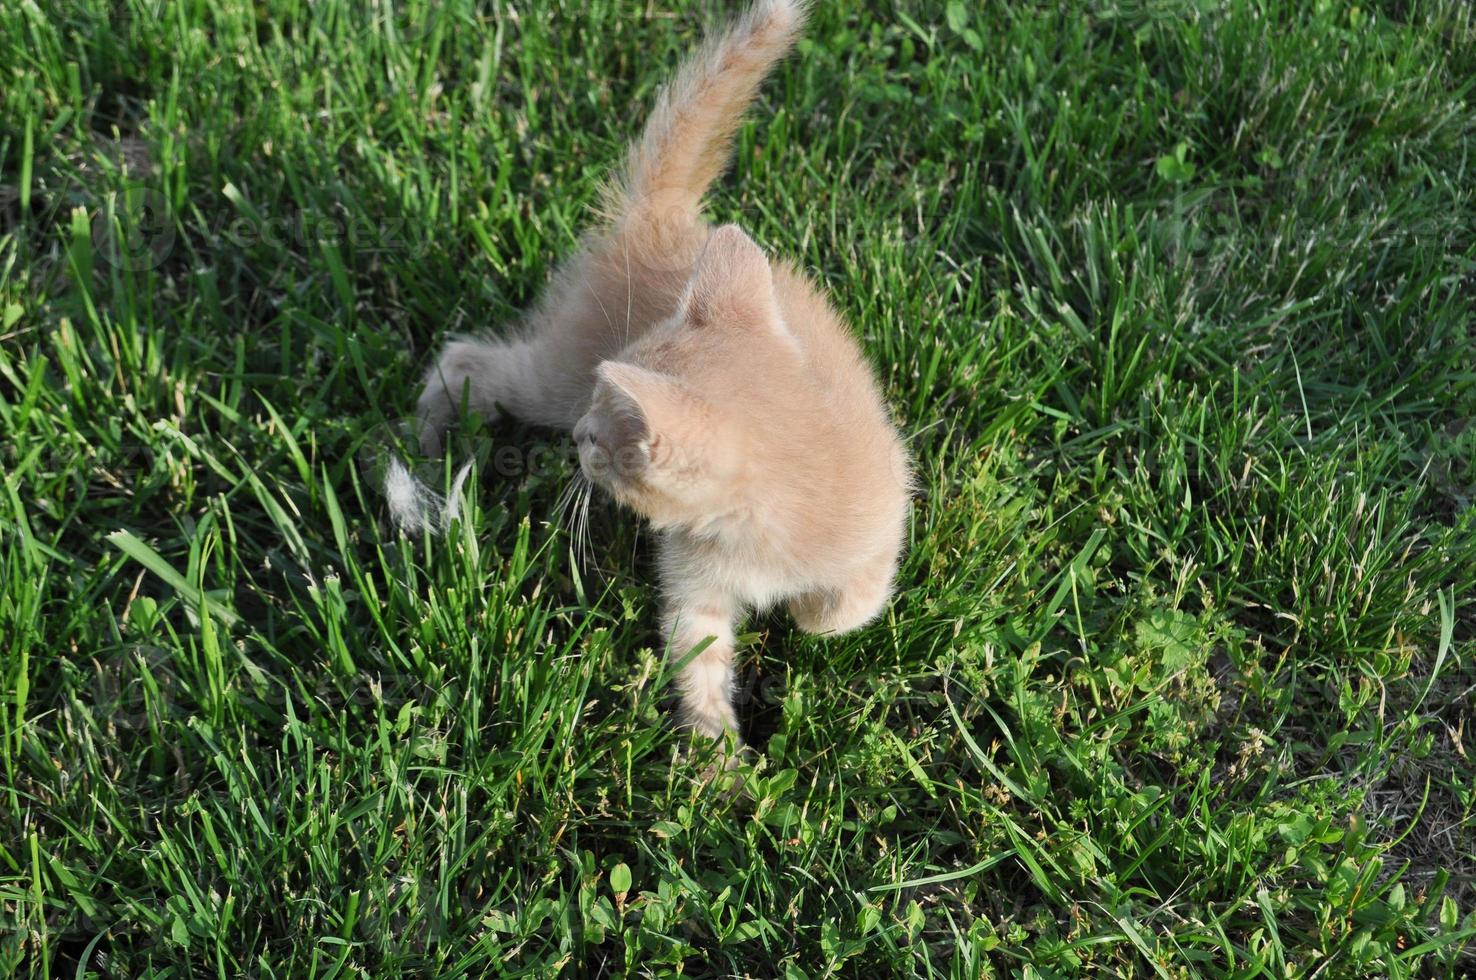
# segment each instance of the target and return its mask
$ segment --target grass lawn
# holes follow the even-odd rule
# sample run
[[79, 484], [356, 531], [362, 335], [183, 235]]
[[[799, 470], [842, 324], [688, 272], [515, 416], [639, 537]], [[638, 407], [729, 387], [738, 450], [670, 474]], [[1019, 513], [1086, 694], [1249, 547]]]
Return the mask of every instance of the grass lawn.
[[883, 621], [843, 639], [807, 638], [776, 613], [747, 627], [742, 716], [759, 753], [744, 797], [702, 788], [703, 757], [669, 726], [649, 535], [608, 502], [591, 509], [592, 554], [580, 556], [558, 503], [577, 466], [563, 440], [515, 425], [463, 426], [445, 465], [419, 464], [443, 488], [463, 460], [477, 459], [465, 519], [441, 540], [394, 530], [377, 478], [443, 335], [510, 325], [587, 223], [601, 183], [705, 17], [687, 1], [6, 0], [0, 32], [0, 975], [32, 977], [378, 977], [446, 975], [939, 976], [1463, 976], [1476, 965], [1476, 15], [1465, 0], [1102, 0], [1074, 3], [820, 2], [803, 47], [767, 85], [711, 210], [817, 273], [862, 337], [916, 455], [921, 486], [897, 599]]

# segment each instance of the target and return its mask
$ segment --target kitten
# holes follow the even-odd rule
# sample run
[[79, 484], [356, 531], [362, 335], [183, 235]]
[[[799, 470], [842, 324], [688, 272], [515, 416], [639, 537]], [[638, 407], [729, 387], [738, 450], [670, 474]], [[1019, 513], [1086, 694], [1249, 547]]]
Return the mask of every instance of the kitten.
[[806, 0], [762, 0], [686, 63], [659, 99], [643, 136], [631, 147], [622, 179], [606, 193], [604, 226], [588, 234], [579, 253], [567, 260], [515, 338], [451, 341], [428, 374], [418, 407], [424, 450], [439, 454], [441, 433], [462, 404], [488, 418], [504, 411], [527, 422], [573, 431], [585, 475], [657, 529], [668, 655], [679, 663], [706, 642], [678, 675], [683, 723], [715, 739], [737, 730], [733, 698], [734, 627], [745, 613], [784, 601], [800, 628], [815, 633], [852, 631], [878, 616], [888, 601], [907, 526], [910, 480], [907, 456], [870, 370], [851, 332], [812, 283], [789, 263], [774, 262], [734, 224], [711, 229], [702, 216], [702, 196], [725, 168], [731, 138], [769, 68], [792, 47], [806, 14]]

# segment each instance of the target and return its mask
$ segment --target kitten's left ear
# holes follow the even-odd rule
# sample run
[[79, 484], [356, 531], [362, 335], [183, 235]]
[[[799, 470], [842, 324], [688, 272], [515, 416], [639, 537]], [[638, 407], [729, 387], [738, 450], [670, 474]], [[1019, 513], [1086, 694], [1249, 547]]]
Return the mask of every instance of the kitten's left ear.
[[675, 379], [628, 362], [610, 360], [602, 362], [597, 369], [597, 376], [611, 387], [624, 404], [629, 420], [635, 423], [639, 431], [632, 434], [637, 441], [650, 445], [662, 432], [669, 432], [703, 410], [700, 401]]
[[771, 270], [767, 257], [755, 242], [738, 226], [729, 224], [717, 228], [710, 235], [683, 300], [683, 307], [687, 321], [698, 326], [734, 321], [741, 325], [768, 329], [787, 335], [778, 307]]

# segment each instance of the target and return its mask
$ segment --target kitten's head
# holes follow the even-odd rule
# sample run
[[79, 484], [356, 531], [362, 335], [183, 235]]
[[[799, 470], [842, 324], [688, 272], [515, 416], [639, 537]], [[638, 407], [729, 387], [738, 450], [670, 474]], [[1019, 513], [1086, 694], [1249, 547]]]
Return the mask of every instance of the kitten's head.
[[695, 267], [674, 315], [612, 359], [599, 364], [590, 408], [573, 431], [584, 473], [620, 501], [662, 526], [722, 515], [742, 505], [753, 476], [756, 448], [782, 420], [782, 387], [800, 365], [799, 347], [781, 319], [769, 263], [757, 245], [735, 225], [715, 229]]

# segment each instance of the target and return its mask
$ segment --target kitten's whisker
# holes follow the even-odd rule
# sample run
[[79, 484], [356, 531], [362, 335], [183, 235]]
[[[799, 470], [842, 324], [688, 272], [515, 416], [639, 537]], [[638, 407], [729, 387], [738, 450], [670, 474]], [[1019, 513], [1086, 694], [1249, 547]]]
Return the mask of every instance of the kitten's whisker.
[[571, 556], [577, 563], [577, 523], [578, 509], [575, 502], [583, 492], [588, 481], [581, 471], [577, 470], [563, 490], [556, 505], [557, 513], [557, 525], [569, 538]]
[[587, 568], [594, 571], [603, 581], [603, 574], [595, 559], [595, 552], [590, 531], [590, 514], [595, 488], [592, 482], [590, 482], [584, 505], [583, 534], [584, 563]]
[[593, 485], [592, 481], [586, 481], [585, 490], [581, 504], [578, 541], [581, 567], [588, 571], [592, 565], [592, 549], [589, 533], [589, 510], [593, 492]]
[[578, 484], [576, 480], [571, 480], [563, 489], [555, 504], [555, 510], [557, 515], [556, 524], [562, 529], [567, 530], [567, 522], [568, 510]]
[[562, 492], [557, 505], [559, 526], [569, 537], [570, 558], [582, 567], [585, 563], [587, 534], [586, 519], [589, 498], [594, 485], [582, 471], [576, 471]]

